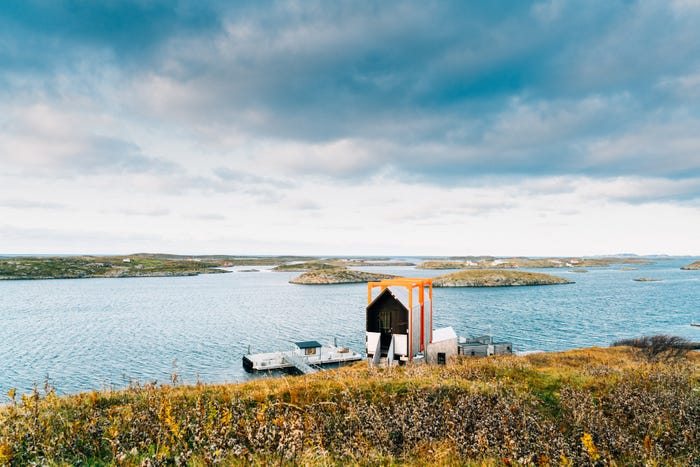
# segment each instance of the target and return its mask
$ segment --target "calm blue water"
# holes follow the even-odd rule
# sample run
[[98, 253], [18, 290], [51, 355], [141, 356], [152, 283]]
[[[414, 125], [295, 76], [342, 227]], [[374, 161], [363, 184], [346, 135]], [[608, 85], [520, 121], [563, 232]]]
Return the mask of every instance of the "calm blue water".
[[[167, 382], [174, 371], [186, 382], [232, 382], [250, 378], [241, 368], [241, 358], [251, 346], [253, 353], [291, 348], [291, 341], [315, 339], [330, 343], [335, 336], [339, 342], [361, 352], [364, 348], [364, 311], [367, 297], [365, 284], [326, 286], [289, 285], [288, 281], [298, 273], [260, 272], [240, 272], [234, 268], [234, 273], [191, 277], [161, 278], [0, 281], [0, 403], [6, 401], [5, 393], [12, 387], [26, 393], [48, 378], [60, 394], [128, 385], [129, 380]], [[540, 270], [573, 279], [576, 284], [538, 287], [439, 289], [434, 290], [434, 326], [453, 326], [460, 335], [471, 336], [492, 332], [497, 338], [512, 340], [516, 351], [559, 350], [597, 345], [606, 346], [616, 339], [662, 332], [700, 340], [700, 328], [689, 327], [691, 321], [700, 321], [700, 271], [680, 271], [680, 266], [690, 263], [692, 258], [667, 260], [626, 272], [615, 266], [608, 268], [589, 268], [589, 273], [572, 273], [567, 270]], [[431, 277], [447, 271], [423, 271], [408, 267], [360, 269], [387, 272], [413, 277]], [[631, 279], [642, 276], [660, 278], [662, 282], [635, 282]]]

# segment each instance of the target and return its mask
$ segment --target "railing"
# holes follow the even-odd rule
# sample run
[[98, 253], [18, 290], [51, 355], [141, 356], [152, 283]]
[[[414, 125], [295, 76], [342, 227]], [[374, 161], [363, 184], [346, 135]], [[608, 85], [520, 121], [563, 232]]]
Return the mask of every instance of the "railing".
[[287, 362], [295, 366], [300, 372], [304, 374], [308, 374], [315, 373], [317, 370], [307, 363], [304, 358], [291, 353], [283, 355], [283, 359]]

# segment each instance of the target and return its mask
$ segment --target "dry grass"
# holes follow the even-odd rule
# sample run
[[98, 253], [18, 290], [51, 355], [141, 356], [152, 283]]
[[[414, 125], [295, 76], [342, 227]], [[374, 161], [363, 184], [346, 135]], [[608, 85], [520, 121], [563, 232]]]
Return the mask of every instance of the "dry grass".
[[473, 360], [457, 360], [444, 367], [422, 366], [371, 370], [363, 362], [347, 368], [307, 376], [255, 381], [238, 385], [162, 386], [135, 386], [123, 391], [90, 393], [58, 398], [51, 392], [12, 397], [11, 403], [0, 411], [0, 465], [53, 464], [168, 465], [249, 464], [388, 465], [399, 464], [424, 465], [697, 465], [700, 461], [700, 358], [696, 352], [676, 363], [649, 363], [634, 349], [620, 347]]

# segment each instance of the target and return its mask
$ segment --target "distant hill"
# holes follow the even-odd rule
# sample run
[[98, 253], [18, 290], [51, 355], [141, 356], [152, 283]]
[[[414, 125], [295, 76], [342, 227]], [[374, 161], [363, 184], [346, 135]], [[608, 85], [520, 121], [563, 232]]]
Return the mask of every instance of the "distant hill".
[[458, 259], [452, 258], [445, 260], [430, 260], [417, 265], [418, 269], [495, 269], [536, 268], [566, 268], [589, 267], [606, 267], [615, 264], [634, 264], [638, 265], [654, 263], [648, 259], [636, 257], [612, 257], [590, 258], [561, 257], [555, 258], [534, 258], [514, 257], [508, 258], [474, 257], [472, 258]]

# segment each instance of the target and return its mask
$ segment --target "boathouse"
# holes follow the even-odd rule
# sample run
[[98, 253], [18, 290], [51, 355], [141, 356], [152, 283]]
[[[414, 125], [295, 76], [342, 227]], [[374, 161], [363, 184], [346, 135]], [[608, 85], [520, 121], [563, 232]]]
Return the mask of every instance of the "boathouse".
[[417, 358], [423, 358], [424, 352], [431, 340], [432, 330], [432, 279], [413, 279], [397, 278], [368, 283], [368, 305], [366, 309], [366, 339], [368, 360], [376, 365], [383, 363], [390, 365], [396, 360], [402, 363], [412, 361]]
[[427, 361], [431, 363], [445, 363], [449, 357], [457, 354], [457, 336], [451, 328], [433, 331], [432, 288], [432, 280], [420, 278], [397, 278], [368, 283], [368, 305], [366, 309], [366, 349], [369, 362], [375, 365]]

